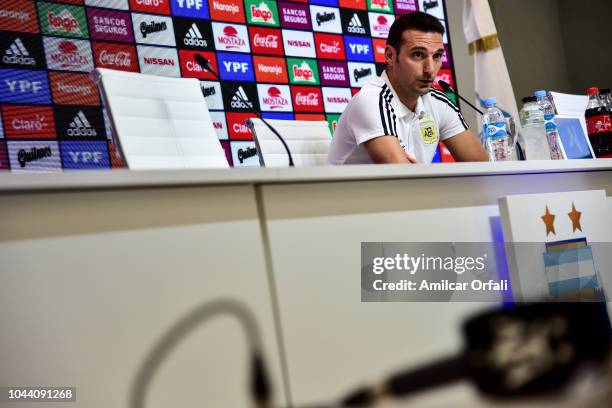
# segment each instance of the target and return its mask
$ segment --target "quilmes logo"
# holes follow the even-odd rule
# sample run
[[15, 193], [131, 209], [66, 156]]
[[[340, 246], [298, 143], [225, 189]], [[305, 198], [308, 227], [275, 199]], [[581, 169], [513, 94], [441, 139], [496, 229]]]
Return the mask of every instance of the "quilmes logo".
[[242, 25], [237, 25], [220, 23], [212, 23], [213, 28], [213, 32], [215, 36], [215, 43], [217, 50], [246, 52], [250, 52], [250, 48], [248, 40], [248, 36], [246, 27]]
[[47, 58], [47, 64], [50, 69], [61, 70], [90, 72], [93, 68], [93, 62], [91, 48], [89, 41], [46, 37], [43, 39]]
[[247, 95], [242, 86], [239, 86], [231, 100], [230, 105], [233, 109], [253, 109], [253, 103], [249, 99]]
[[7, 65], [11, 65], [28, 66], [32, 67], [37, 65], [36, 59], [31, 56], [21, 39], [17, 37], [6, 50], [2, 58], [3, 63]]
[[79, 110], [70, 123], [66, 132], [67, 136], [78, 137], [94, 137], [98, 136], [98, 135], [94, 127], [92, 126], [82, 110]]
[[316, 31], [320, 31], [342, 34], [342, 27], [339, 9], [335, 8], [312, 5], [310, 7], [313, 30]]
[[376, 74], [376, 69], [374, 64], [349, 62], [348, 63], [349, 72], [351, 72], [351, 87], [359, 87], [363, 86], [368, 79]]
[[336, 19], [336, 14], [332, 12], [326, 12], [322, 11], [324, 12], [317, 12], [316, 15], [316, 21], [318, 26], [321, 26], [322, 23], [328, 22]]
[[278, 12], [276, 2], [268, 0], [246, 0], [245, 4], [247, 8], [247, 14], [249, 23], [262, 25], [277, 26], [279, 25]]
[[132, 19], [134, 31], [136, 32], [136, 42], [139, 43], [172, 46], [176, 45], [174, 34], [174, 29], [171, 17], [147, 15], [147, 14], [132, 13]]
[[313, 60], [298, 59], [288, 58], [287, 62], [290, 72], [290, 77], [291, 83], [304, 84], [310, 84], [314, 85], [319, 83], [319, 78], [317, 66], [315, 61]]
[[73, 37], [88, 38], [88, 33], [84, 10], [82, 7], [72, 6], [54, 3], [39, 3], [39, 16], [42, 26], [43, 32], [46, 34], [61, 35], [69, 37]]
[[17, 152], [17, 161], [21, 168], [25, 168], [27, 164], [41, 160], [47, 158], [52, 157], [53, 153], [51, 147], [47, 146], [48, 147], [32, 147], [29, 149], [19, 149]]
[[169, 28], [168, 27], [165, 21], [158, 21], [152, 20], [148, 22], [144, 21], [140, 23], [140, 32], [143, 38], [147, 38], [148, 35], [165, 31]]

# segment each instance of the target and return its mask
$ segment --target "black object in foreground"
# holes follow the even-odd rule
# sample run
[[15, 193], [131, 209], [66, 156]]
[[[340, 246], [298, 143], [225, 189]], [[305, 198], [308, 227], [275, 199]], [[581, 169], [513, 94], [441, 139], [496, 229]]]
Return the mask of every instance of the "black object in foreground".
[[507, 399], [542, 395], [557, 392], [572, 379], [577, 370], [585, 365], [604, 365], [609, 357], [611, 340], [611, 329], [605, 303], [538, 303], [519, 306], [513, 309], [485, 313], [467, 321], [463, 328], [466, 345], [463, 353], [440, 361], [393, 375], [381, 384], [357, 389], [342, 399], [341, 406], [369, 406], [383, 397], [401, 397], [463, 379], [471, 379], [483, 393], [491, 397]]
[[[289, 166], [294, 167], [293, 159], [290, 151], [285, 141], [282, 137], [256, 110], [252, 108], [251, 104], [244, 100], [242, 96], [237, 92], [236, 95], [246, 107], [262, 121], [282, 143], [287, 153], [289, 161]], [[215, 71], [214, 71], [207, 58], [199, 54], [195, 54], [194, 57], [197, 64], [203, 69], [210, 72], [219, 82], [221, 87], [224, 88], [223, 81]]]
[[484, 112], [483, 112], [459, 94], [454, 90], [451, 87], [447, 82], [441, 80], [437, 82], [443, 89], [444, 91], [453, 93], [466, 103], [481, 115], [484, 115]]

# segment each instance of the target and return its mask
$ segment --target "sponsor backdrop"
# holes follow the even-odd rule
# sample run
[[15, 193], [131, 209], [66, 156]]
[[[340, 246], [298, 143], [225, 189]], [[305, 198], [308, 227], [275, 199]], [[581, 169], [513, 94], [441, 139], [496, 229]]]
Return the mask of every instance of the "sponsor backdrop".
[[[282, 1], [260, 0], [68, 0], [58, 1], [0, 0], [0, 169], [14, 172], [112, 168], [123, 167], [123, 162], [115, 147], [107, 116], [102, 106], [97, 87], [88, 75], [96, 67], [167, 76], [198, 78], [213, 118], [215, 127], [231, 166], [259, 165], [251, 133], [243, 122], [253, 115], [247, 110], [251, 106], [269, 118], [329, 121], [332, 130], [349, 100], [367, 80], [384, 69], [384, 48], [389, 29], [396, 16], [418, 10], [430, 13], [447, 25], [444, 0], [302, 0]], [[210, 73], [199, 68], [194, 59], [196, 52], [206, 56], [224, 81], [223, 90]], [[455, 84], [450, 44], [445, 35], [447, 52], [440, 78]]]

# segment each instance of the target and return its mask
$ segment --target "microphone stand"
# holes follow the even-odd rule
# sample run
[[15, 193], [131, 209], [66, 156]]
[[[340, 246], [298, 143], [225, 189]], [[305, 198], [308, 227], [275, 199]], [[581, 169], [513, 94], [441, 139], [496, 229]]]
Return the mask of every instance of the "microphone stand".
[[450, 92], [454, 94], [480, 114], [484, 116], [484, 112], [483, 112], [455, 91], [453, 90], [449, 84], [444, 81], [439, 80], [438, 83], [443, 89], [445, 91]]
[[[281, 135], [256, 111], [252, 108], [248, 101], [244, 100], [242, 96], [237, 92], [236, 95], [244, 105], [248, 107], [251, 113], [255, 114], [270, 130], [282, 143], [287, 153], [289, 161], [289, 166], [294, 168], [294, 164], [292, 156], [287, 144]], [[195, 60], [198, 65], [203, 69], [210, 72], [219, 82], [221, 87], [224, 87], [223, 81], [219, 76], [212, 68], [208, 59], [203, 56], [199, 54], [195, 54]]]

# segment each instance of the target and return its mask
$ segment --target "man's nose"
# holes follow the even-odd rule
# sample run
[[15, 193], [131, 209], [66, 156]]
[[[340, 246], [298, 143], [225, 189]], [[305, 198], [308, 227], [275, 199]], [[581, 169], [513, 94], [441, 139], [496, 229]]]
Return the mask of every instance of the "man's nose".
[[434, 63], [432, 58], [426, 58], [423, 63], [423, 73], [426, 74], [431, 74], [433, 70]]

